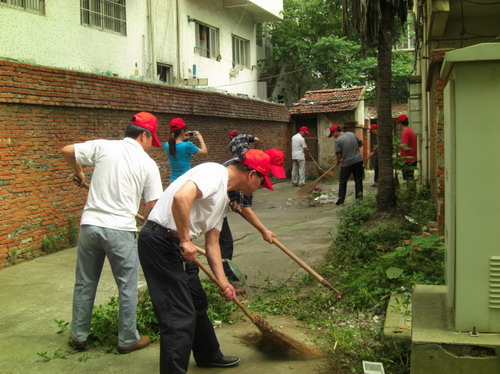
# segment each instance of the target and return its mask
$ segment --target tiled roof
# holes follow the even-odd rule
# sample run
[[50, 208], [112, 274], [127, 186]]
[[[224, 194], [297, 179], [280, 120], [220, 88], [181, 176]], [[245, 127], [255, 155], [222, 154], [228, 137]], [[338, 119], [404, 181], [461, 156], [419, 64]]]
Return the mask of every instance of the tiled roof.
[[[396, 118], [400, 116], [398, 115], [404, 114], [408, 114], [408, 104], [404, 103], [406, 104], [393, 104], [392, 107], [392, 118]], [[366, 107], [365, 114], [365, 119], [372, 119], [377, 118], [377, 107]]]
[[358, 86], [356, 87], [320, 90], [314, 91], [307, 91], [303, 97], [290, 108], [290, 115], [299, 114], [322, 113], [351, 111], [356, 109], [359, 103], [363, 98], [365, 90], [365, 86]]

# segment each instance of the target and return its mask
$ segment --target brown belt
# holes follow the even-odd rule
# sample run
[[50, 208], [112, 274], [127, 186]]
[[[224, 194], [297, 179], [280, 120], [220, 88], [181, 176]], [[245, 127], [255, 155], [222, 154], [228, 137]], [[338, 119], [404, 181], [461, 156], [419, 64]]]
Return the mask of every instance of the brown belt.
[[172, 230], [168, 228], [166, 228], [159, 224], [155, 222], [151, 221], [145, 221], [147, 222], [143, 225], [151, 229], [160, 233], [166, 237], [178, 239], [178, 233], [174, 230]]

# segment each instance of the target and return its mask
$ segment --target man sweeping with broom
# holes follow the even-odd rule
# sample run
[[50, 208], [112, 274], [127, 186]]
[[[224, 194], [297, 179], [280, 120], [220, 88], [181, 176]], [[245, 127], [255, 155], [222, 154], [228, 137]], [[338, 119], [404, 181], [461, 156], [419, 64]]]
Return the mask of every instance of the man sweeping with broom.
[[355, 186], [355, 195], [356, 199], [361, 199], [363, 194], [363, 187], [362, 182], [364, 173], [363, 160], [359, 149], [362, 145], [362, 141], [353, 133], [349, 132], [345, 133], [339, 125], [335, 124], [330, 127], [330, 133], [328, 137], [335, 137], [335, 143], [336, 165], [341, 165], [339, 185], [338, 198], [336, 205], [343, 205], [345, 200], [347, 184], [349, 178], [351, 174], [354, 176]]
[[221, 285], [221, 295], [227, 300], [235, 300], [235, 290], [225, 277], [220, 254], [219, 234], [229, 201], [227, 191], [238, 190], [249, 196], [261, 186], [273, 190], [268, 174], [270, 169], [270, 157], [261, 150], [250, 149], [228, 166], [212, 163], [206, 163], [199, 165], [182, 175], [163, 192], [140, 233], [138, 242], [139, 256], [160, 328], [160, 373], [179, 374], [187, 372], [191, 349], [197, 365], [203, 367], [229, 367], [238, 365], [240, 357], [224, 356], [220, 349], [215, 332], [207, 315], [208, 301], [198, 276], [199, 271], [195, 262], [197, 249], [191, 241], [204, 233], [207, 258], [215, 277]]

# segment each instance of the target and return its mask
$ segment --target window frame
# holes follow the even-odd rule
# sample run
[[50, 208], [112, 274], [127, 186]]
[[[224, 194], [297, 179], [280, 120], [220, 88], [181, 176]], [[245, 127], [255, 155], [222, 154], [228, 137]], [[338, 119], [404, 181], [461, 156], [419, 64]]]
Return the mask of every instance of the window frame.
[[218, 28], [208, 25], [198, 21], [195, 21], [195, 47], [194, 49], [195, 53], [203, 57], [219, 61], [220, 59], [220, 40], [219, 42], [220, 33]]
[[245, 67], [250, 68], [250, 41], [236, 35], [232, 34], [232, 60], [233, 66], [241, 66]]
[[81, 25], [102, 31], [124, 36], [128, 35], [127, 34], [126, 0], [80, 0], [80, 17]]
[[[167, 84], [172, 84], [172, 71], [173, 67], [172, 65], [160, 62], [156, 62], [156, 75], [159, 80]], [[160, 68], [164, 68], [168, 70], [165, 76], [165, 80], [163, 80], [160, 74]]]
[[7, 7], [24, 11], [34, 14], [41, 15], [45, 15], [45, 0], [0, 0], [0, 4]]

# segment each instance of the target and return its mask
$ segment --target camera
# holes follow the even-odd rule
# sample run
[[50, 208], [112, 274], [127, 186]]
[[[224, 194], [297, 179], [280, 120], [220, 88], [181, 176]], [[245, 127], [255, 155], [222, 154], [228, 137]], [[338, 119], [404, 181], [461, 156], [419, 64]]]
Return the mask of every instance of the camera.
[[187, 135], [193, 137], [191, 136], [195, 136], [195, 131], [187, 131]]

